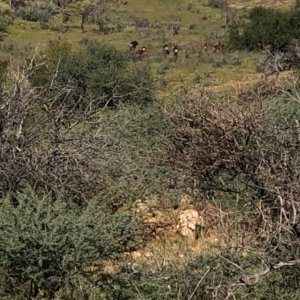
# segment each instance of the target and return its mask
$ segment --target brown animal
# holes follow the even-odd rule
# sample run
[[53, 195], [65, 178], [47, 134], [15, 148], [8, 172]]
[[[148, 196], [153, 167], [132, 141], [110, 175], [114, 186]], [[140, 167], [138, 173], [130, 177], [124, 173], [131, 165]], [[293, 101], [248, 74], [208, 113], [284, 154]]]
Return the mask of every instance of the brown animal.
[[213, 44], [210, 44], [207, 42], [204, 43], [203, 48], [205, 52], [208, 52], [211, 47], [212, 49], [212, 53], [216, 53], [218, 51], [222, 51], [224, 48], [225, 47], [223, 43], [219, 41]]
[[175, 61], [176, 62], [178, 58], [179, 50], [178, 46], [174, 46], [173, 49], [173, 53]]
[[224, 44], [219, 41], [213, 45], [213, 53], [216, 53], [219, 49], [221, 52], [224, 48]]
[[137, 47], [139, 43], [135, 40], [131, 42], [130, 45], [130, 50], [135, 50]]
[[146, 47], [144, 46], [136, 52], [136, 57], [141, 60], [145, 58], [146, 57], [148, 53]]
[[166, 43], [166, 45], [164, 45], [163, 50], [163, 56], [165, 57], [169, 55], [170, 53], [169, 47]]

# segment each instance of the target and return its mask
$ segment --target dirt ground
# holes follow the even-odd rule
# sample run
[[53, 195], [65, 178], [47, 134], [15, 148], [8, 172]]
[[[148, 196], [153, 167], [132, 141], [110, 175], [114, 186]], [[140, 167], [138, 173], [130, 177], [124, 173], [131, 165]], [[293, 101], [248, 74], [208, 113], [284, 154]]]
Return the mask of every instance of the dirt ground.
[[287, 8], [294, 4], [295, 1], [293, 0], [253, 0], [249, 1], [241, 2], [237, 3], [233, 3], [229, 4], [230, 9], [231, 8], [240, 9], [254, 8], [252, 7], [261, 6], [271, 8]]
[[279, 86], [284, 86], [288, 83], [292, 84], [295, 79], [292, 71], [286, 71], [276, 74], [266, 77], [262, 74], [258, 74], [246, 76], [243, 80], [239, 81], [229, 81], [221, 85], [208, 86], [205, 90], [209, 92], [217, 94], [231, 91], [235, 94], [238, 94], [239, 91], [246, 88], [254, 87], [258, 84], [262, 82], [275, 84]]

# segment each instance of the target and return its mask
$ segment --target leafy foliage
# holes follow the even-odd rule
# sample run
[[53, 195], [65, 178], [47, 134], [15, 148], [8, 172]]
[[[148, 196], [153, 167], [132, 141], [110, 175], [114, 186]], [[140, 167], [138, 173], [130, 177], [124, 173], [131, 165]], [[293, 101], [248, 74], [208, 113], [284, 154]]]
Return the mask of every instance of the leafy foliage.
[[[58, 191], [62, 190], [73, 199], [81, 203], [87, 201], [93, 196], [101, 194], [101, 199], [112, 208], [118, 207], [129, 201], [142, 197], [159, 194], [166, 190], [168, 179], [165, 175], [170, 173], [171, 166], [167, 165], [158, 165], [161, 145], [169, 126], [169, 122], [158, 103], [144, 106], [119, 104], [115, 110], [96, 108], [92, 98], [87, 106], [91, 110], [81, 111], [71, 109], [69, 99], [65, 99], [73, 90], [67, 86], [58, 88], [54, 80], [51, 91], [46, 85], [37, 90], [31, 86], [31, 80], [36, 84], [37, 77], [27, 78], [28, 74], [36, 74], [36, 69], [30, 67], [21, 74], [12, 74], [10, 69], [4, 89], [0, 95], [1, 112], [1, 121], [0, 140], [2, 144], [0, 159], [1, 166], [0, 173], [0, 192], [3, 196], [9, 191], [21, 190], [27, 183], [35, 188], [40, 187], [48, 191]], [[11, 76], [15, 75], [15, 83], [10, 80]], [[8, 90], [6, 86], [12, 86], [13, 90]]]
[[28, 297], [35, 297], [39, 294], [50, 299], [54, 298], [55, 293], [66, 284], [71, 284], [76, 278], [88, 276], [88, 267], [98, 260], [114, 257], [118, 254], [131, 249], [141, 242], [140, 233], [135, 222], [126, 213], [111, 215], [92, 201], [85, 207], [79, 207], [67, 201], [60, 195], [37, 193], [27, 188], [23, 193], [13, 194], [2, 199], [0, 204], [1, 210], [0, 233], [0, 261], [1, 275], [4, 279], [4, 290], [9, 294], [22, 294]]
[[105, 179], [107, 188], [101, 191], [102, 197], [110, 207], [118, 207], [136, 199], [146, 198], [169, 193], [168, 187], [170, 183], [169, 176], [173, 169], [167, 164], [161, 164], [160, 161], [161, 150], [165, 136], [169, 129], [170, 123], [158, 105], [152, 105], [141, 109], [135, 106], [127, 107], [121, 107], [116, 112], [103, 115], [101, 120], [102, 126], [101, 134], [105, 141], [105, 147], [103, 147], [103, 157], [102, 161], [103, 167], [108, 173]]
[[54, 74], [56, 69], [58, 70], [56, 80], [59, 89], [63, 86], [70, 87], [70, 92], [64, 100], [68, 102], [70, 107], [76, 107], [83, 110], [87, 107], [87, 103], [92, 105], [96, 108], [104, 106], [114, 106], [120, 103], [131, 103], [144, 104], [152, 101], [155, 98], [153, 92], [154, 88], [150, 70], [146, 64], [132, 64], [129, 57], [126, 53], [119, 51], [114, 48], [95, 41], [90, 41], [84, 40], [83, 49], [76, 51], [65, 46], [59, 47], [50, 49], [47, 55], [49, 60], [49, 66], [48, 70], [42, 70], [42, 74], [37, 74], [35, 78], [35, 84], [48, 82], [53, 78], [46, 76]]
[[249, 50], [260, 49], [270, 46], [272, 50], [286, 50], [288, 45], [290, 44], [293, 38], [297, 39], [299, 35], [300, 21], [300, 11], [297, 5], [296, 8], [289, 11], [283, 11], [259, 7], [253, 8], [249, 13], [248, 18], [248, 22], [239, 25], [237, 24], [232, 25], [229, 34], [229, 43], [234, 48], [245, 48]]

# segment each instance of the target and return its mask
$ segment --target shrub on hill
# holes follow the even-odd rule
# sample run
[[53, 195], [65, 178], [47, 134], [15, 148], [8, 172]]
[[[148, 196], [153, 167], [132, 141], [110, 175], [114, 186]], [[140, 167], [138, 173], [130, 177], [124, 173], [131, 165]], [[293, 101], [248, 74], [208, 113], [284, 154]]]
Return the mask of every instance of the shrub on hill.
[[299, 37], [300, 19], [300, 11], [298, 3], [292, 10], [286, 11], [280, 11], [278, 10], [260, 7], [256, 7], [250, 10], [247, 22], [232, 25], [229, 31], [229, 44], [234, 48], [244, 48], [250, 50], [262, 49], [266, 47], [270, 47], [272, 51], [277, 50], [286, 51], [293, 38], [297, 39]]
[[[231, 207], [236, 198], [242, 199], [238, 204], [257, 211], [257, 217], [263, 224], [267, 220], [272, 232], [272, 238], [264, 240], [271, 248], [273, 243], [279, 243], [282, 251], [290, 247], [295, 254], [299, 246], [299, 231], [291, 234], [298, 225], [300, 202], [298, 196], [300, 192], [299, 173], [300, 164], [299, 139], [299, 126], [298, 122], [300, 115], [299, 96], [287, 98], [282, 97], [269, 99], [265, 96], [243, 102], [235, 103], [231, 101], [214, 100], [208, 94], [190, 99], [185, 98], [178, 112], [173, 119], [176, 125], [174, 133], [170, 133], [167, 145], [170, 161], [177, 169], [179, 173], [195, 178], [194, 191], [199, 193], [199, 198], [207, 197], [221, 201], [223, 206]], [[259, 204], [260, 210], [256, 210]], [[289, 236], [286, 240], [283, 236]], [[283, 213], [286, 217], [282, 219]]]
[[54, 12], [53, 8], [49, 4], [43, 3], [34, 3], [34, 2], [21, 7], [17, 9], [16, 14], [16, 15], [24, 20], [28, 21], [39, 22], [42, 24], [44, 24], [48, 23], [52, 16]]
[[127, 53], [118, 50], [110, 46], [104, 45], [98, 42], [85, 40], [77, 51], [65, 45], [52, 47], [46, 54], [48, 59], [47, 63], [47, 67], [40, 70], [33, 79], [35, 85], [51, 83], [55, 73], [55, 90], [68, 87], [69, 91], [68, 95], [63, 95], [65, 103], [69, 103], [69, 107], [84, 110], [86, 109], [87, 105], [97, 108], [105, 106], [115, 106], [119, 103], [124, 103], [128, 104], [132, 103], [144, 105], [154, 100], [154, 87], [150, 70], [145, 62], [140, 62], [133, 63]]
[[[43, 78], [40, 74], [37, 79], [31, 74], [37, 74], [35, 64], [28, 64], [27, 69], [23, 65], [21, 73], [15, 72], [12, 68], [8, 68], [8, 76], [3, 77], [3, 85], [0, 91], [0, 141], [1, 145], [0, 160], [0, 195], [22, 189], [27, 183], [35, 188], [39, 187], [49, 191], [63, 190], [66, 195], [80, 203], [88, 201], [91, 197], [98, 196], [112, 208], [116, 208], [129, 201], [164, 191], [167, 181], [166, 172], [170, 171], [170, 166], [157, 166], [162, 142], [169, 126], [169, 122], [158, 103], [150, 105], [134, 104], [129, 105], [118, 102], [116, 110], [104, 109], [92, 99], [88, 102], [89, 98], [82, 99], [86, 105], [86, 110], [68, 97], [73, 91], [73, 87], [48, 83], [49, 74]], [[133, 83], [129, 81], [126, 93], [139, 93], [139, 88], [144, 91], [143, 82], [149, 80], [135, 72], [135, 79], [142, 87], [136, 85], [132, 88]], [[127, 70], [129, 75], [138, 68], [134, 65]], [[39, 84], [37, 88], [33, 87], [32, 83]], [[52, 76], [54, 83], [56, 72]], [[127, 97], [139, 97], [134, 94]], [[79, 106], [81, 110], [74, 110]]]
[[[85, 207], [79, 207], [67, 201], [62, 196], [40, 192], [34, 192], [28, 187], [24, 192], [5, 197], [0, 200], [1, 215], [0, 220], [0, 286], [5, 296], [22, 296], [22, 299], [31, 299], [41, 297], [45, 299], [54, 299], [57, 292], [64, 287], [67, 286], [70, 293], [69, 297], [74, 300], [72, 293], [81, 291], [76, 285], [83, 283], [85, 278], [93, 281], [93, 273], [91, 268], [94, 263], [98, 264], [97, 273], [102, 261], [109, 258], [115, 258], [121, 253], [134, 249], [141, 241], [141, 232], [138, 228], [137, 224], [127, 213], [110, 214], [103, 208], [91, 202]], [[77, 298], [86, 299], [84, 294]]]
[[[299, 140], [295, 139], [298, 129], [295, 125], [300, 115], [300, 105], [290, 100], [266, 100], [262, 103], [258, 103], [259, 99], [255, 99], [250, 102], [240, 104], [219, 100], [215, 101], [208, 94], [198, 98], [184, 99], [184, 103], [180, 107], [178, 117], [173, 119], [177, 125], [174, 133], [170, 134], [169, 146], [171, 150], [170, 158], [175, 165], [186, 172], [190, 173], [197, 177], [203, 189], [220, 190], [226, 191], [243, 192], [244, 188], [252, 190], [258, 198], [262, 198], [268, 201], [277, 201], [278, 188], [293, 202], [295, 192], [299, 193], [300, 185], [292, 174], [296, 173], [300, 163], [300, 157], [298, 149]], [[238, 188], [235, 183], [240, 185], [243, 181], [247, 186]], [[282, 153], [287, 153], [283, 158]]]
[[45, 97], [46, 91], [42, 89], [38, 91], [31, 86], [27, 73], [35, 72], [30, 68], [21, 73], [15, 73], [11, 68], [3, 83], [0, 92], [0, 140], [1, 144], [0, 165], [0, 194], [4, 195], [7, 191], [16, 191], [28, 183], [34, 187], [42, 187], [49, 190], [55, 190], [62, 189], [66, 192], [72, 193], [73, 198], [81, 199], [86, 198], [82, 195], [94, 194], [96, 190], [100, 188], [101, 176], [100, 168], [94, 159], [98, 157], [97, 144], [101, 139], [92, 139], [94, 147], [90, 147], [91, 143], [91, 134], [84, 135], [84, 121], [82, 121], [82, 127], [72, 131], [67, 109], [63, 106], [58, 107], [55, 103], [55, 98]]

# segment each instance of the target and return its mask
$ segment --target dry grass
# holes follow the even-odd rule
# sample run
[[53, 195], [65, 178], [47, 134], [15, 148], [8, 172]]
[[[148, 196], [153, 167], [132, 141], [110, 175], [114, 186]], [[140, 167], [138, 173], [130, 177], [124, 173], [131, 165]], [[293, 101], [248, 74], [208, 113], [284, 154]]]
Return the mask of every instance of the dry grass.
[[270, 8], [286, 9], [291, 7], [294, 3], [296, 1], [290, 0], [249, 0], [247, 1], [230, 1], [229, 7], [231, 8], [238, 9], [248, 9], [253, 8], [257, 6], [260, 6]]
[[[243, 253], [247, 252], [245, 249], [249, 248], [254, 238], [255, 238], [249, 229], [245, 227], [244, 230], [240, 230], [239, 223], [242, 219], [247, 219], [251, 223], [251, 216], [246, 216], [242, 211], [224, 210], [219, 204], [210, 202], [202, 202], [197, 205], [189, 207], [198, 210], [200, 216], [203, 221], [203, 226], [201, 235], [198, 239], [194, 239], [183, 237], [177, 229], [178, 216], [180, 211], [186, 209], [183, 207], [177, 211], [156, 210], [154, 214], [156, 217], [151, 218], [151, 226], [157, 225], [156, 230], [147, 245], [140, 249], [129, 254], [128, 260], [134, 265], [146, 265], [154, 269], [162, 269], [167, 266], [177, 265], [186, 263], [199, 255], [212, 254], [219, 254], [222, 248], [230, 245], [236, 247], [243, 247]], [[167, 223], [167, 227], [161, 226]], [[159, 230], [164, 227], [164, 230]]]

